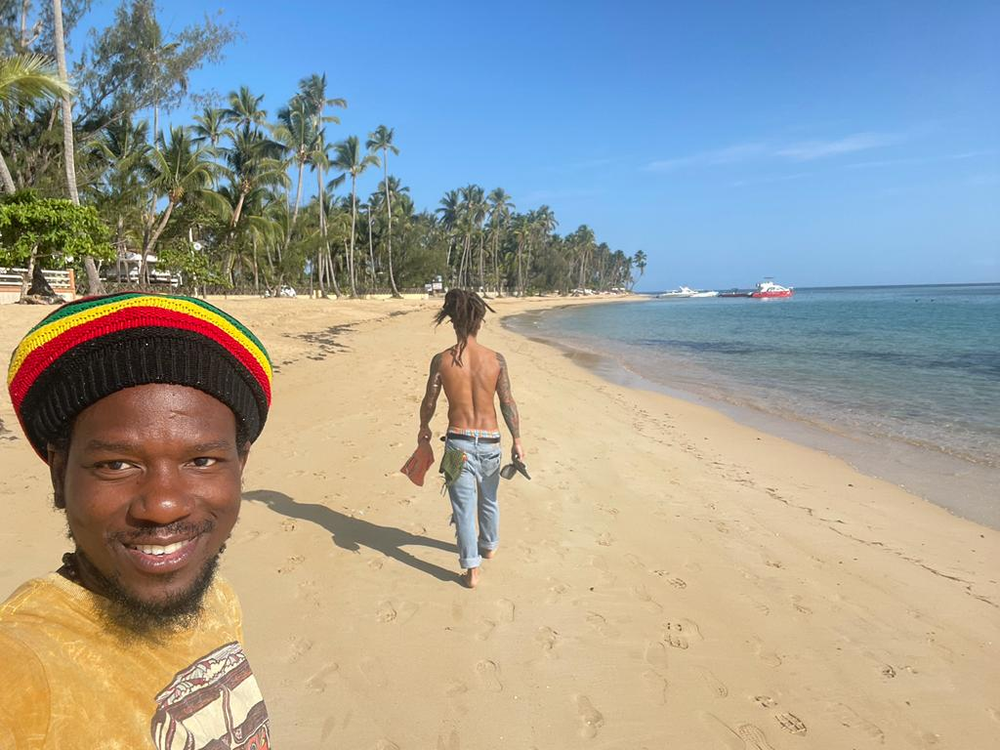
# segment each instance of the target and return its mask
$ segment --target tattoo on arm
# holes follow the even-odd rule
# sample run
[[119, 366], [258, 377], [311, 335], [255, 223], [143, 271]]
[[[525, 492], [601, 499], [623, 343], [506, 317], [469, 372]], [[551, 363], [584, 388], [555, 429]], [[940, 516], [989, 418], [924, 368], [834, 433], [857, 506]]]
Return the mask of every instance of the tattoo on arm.
[[507, 426], [515, 440], [520, 438], [520, 426], [518, 409], [512, 394], [507, 364], [502, 354], [497, 353], [497, 359], [500, 366], [500, 371], [497, 384], [497, 393], [499, 398], [501, 413]]
[[441, 363], [441, 354], [436, 354], [431, 362], [429, 374], [424, 398], [421, 403], [420, 412], [421, 427], [427, 427], [434, 414], [437, 402], [442, 386], [440, 367]]

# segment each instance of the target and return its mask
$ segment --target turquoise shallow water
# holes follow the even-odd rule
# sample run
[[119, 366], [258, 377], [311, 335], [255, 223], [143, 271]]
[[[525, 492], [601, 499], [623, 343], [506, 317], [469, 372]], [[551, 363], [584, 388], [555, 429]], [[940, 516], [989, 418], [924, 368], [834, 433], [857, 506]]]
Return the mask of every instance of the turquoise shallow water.
[[515, 322], [519, 330], [608, 356], [649, 381], [707, 398], [810, 424], [841, 434], [899, 443], [943, 454], [991, 471], [1000, 468], [1000, 284], [990, 285], [802, 289], [787, 300], [719, 299], [655, 300], [641, 303], [567, 307]]

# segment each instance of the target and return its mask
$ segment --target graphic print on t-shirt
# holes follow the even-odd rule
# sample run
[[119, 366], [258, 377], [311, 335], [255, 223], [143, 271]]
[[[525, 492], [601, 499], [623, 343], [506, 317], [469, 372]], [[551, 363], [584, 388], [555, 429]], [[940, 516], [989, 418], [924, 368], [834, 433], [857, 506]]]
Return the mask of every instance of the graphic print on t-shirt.
[[151, 733], [156, 750], [268, 750], [270, 746], [268, 717], [263, 699], [246, 657], [239, 643], [233, 642], [219, 648], [178, 673], [170, 684], [156, 696], [157, 709], [151, 724]]

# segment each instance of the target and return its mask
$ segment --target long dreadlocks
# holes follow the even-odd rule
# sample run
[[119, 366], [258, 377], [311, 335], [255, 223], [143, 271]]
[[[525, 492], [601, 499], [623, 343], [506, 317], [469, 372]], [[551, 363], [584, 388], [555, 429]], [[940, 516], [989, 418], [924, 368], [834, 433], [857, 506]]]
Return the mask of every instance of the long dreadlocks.
[[435, 325], [439, 325], [447, 319], [451, 321], [459, 340], [457, 345], [456, 362], [462, 365], [462, 354], [466, 346], [468, 336], [477, 334], [487, 311], [495, 312], [477, 293], [462, 289], [452, 289], [447, 292], [443, 307], [435, 314]]

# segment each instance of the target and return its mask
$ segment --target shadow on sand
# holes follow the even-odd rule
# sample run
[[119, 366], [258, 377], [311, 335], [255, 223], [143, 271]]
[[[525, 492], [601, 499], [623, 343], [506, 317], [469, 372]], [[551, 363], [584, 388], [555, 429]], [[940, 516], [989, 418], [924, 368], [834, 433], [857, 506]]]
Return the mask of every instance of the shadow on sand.
[[355, 552], [366, 547], [446, 582], [462, 583], [459, 574], [420, 559], [404, 550], [404, 546], [420, 546], [429, 547], [457, 554], [457, 545], [424, 536], [419, 536], [396, 528], [383, 526], [343, 514], [323, 505], [314, 503], [300, 503], [280, 492], [265, 490], [256, 490], [243, 493], [243, 499], [264, 504], [277, 513], [314, 523], [330, 532], [334, 542], [338, 547]]

